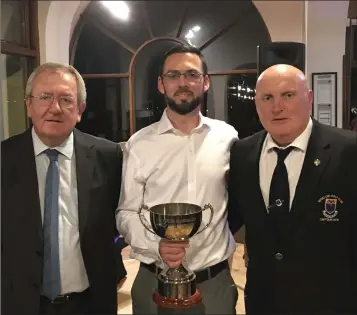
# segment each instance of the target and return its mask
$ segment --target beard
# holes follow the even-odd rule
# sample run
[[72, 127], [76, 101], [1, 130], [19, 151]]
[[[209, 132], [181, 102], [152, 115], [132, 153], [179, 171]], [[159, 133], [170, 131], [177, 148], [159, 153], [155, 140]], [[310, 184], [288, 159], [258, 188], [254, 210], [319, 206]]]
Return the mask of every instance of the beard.
[[193, 111], [201, 104], [202, 96], [197, 97], [192, 100], [189, 102], [176, 103], [175, 100], [165, 95], [165, 99], [167, 104], [169, 108], [178, 114], [183, 115], [189, 114]]

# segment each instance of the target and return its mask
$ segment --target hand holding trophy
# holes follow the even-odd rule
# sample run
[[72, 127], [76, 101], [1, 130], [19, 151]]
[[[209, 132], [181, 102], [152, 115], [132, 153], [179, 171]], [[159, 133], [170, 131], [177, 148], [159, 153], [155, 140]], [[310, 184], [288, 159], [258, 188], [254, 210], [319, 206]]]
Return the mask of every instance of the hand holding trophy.
[[[206, 229], [212, 221], [213, 215], [213, 208], [209, 203], [202, 208], [197, 205], [186, 203], [168, 203], [154, 206], [150, 208], [144, 205], [139, 209], [139, 217], [142, 223], [147, 230], [171, 242], [187, 242], [191, 237], [200, 233]], [[196, 289], [195, 274], [181, 264], [177, 267], [164, 270], [158, 275], [158, 289], [153, 295], [153, 299], [156, 304], [163, 308], [188, 308], [200, 303], [202, 298], [200, 292]], [[211, 211], [209, 221], [200, 231], [199, 229], [202, 222], [202, 212], [208, 209]], [[141, 210], [146, 210], [150, 212], [150, 222], [153, 230], [150, 229], [147, 221]]]

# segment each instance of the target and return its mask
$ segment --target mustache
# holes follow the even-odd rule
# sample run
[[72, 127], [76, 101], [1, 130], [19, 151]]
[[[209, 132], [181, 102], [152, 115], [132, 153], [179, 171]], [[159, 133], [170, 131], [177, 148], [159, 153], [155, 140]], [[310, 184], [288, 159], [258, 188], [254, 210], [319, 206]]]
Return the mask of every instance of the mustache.
[[176, 96], [181, 93], [189, 93], [190, 95], [194, 94], [188, 89], [186, 88], [182, 88], [178, 90], [177, 90], [174, 95]]

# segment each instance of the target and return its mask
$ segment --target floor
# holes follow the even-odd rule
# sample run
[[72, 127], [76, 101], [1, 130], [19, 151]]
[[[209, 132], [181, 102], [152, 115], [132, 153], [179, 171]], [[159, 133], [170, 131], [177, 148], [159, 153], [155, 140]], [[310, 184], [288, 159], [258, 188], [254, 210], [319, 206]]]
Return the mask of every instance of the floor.
[[[127, 271], [127, 277], [123, 279], [118, 288], [118, 314], [132, 314], [131, 298], [130, 291], [137, 272], [139, 267], [139, 262], [135, 260], [129, 259], [130, 247], [126, 247], [122, 252], [125, 267]], [[232, 274], [239, 291], [239, 296], [236, 308], [236, 314], [245, 314], [244, 301], [244, 296], [243, 289], [245, 285], [245, 278], [246, 270], [244, 261], [243, 256], [244, 248], [242, 244], [237, 244], [237, 248], [235, 253], [233, 257], [232, 266]]]

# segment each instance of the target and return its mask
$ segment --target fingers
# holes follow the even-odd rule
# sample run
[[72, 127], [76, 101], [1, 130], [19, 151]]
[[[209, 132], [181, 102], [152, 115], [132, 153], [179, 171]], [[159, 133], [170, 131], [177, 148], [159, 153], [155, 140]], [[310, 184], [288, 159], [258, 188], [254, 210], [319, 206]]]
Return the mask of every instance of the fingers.
[[172, 242], [164, 240], [161, 240], [159, 244], [159, 252], [162, 259], [170, 268], [174, 268], [179, 266], [182, 262], [185, 256], [186, 252], [185, 248], [189, 247], [189, 243], [188, 241], [182, 242]]
[[188, 240], [186, 241], [175, 242], [166, 240], [167, 239], [162, 239], [161, 241], [160, 239], [160, 244], [164, 244], [162, 245], [173, 248], [185, 248], [189, 247], [189, 242]]

